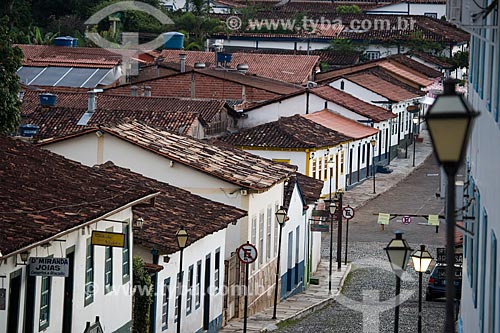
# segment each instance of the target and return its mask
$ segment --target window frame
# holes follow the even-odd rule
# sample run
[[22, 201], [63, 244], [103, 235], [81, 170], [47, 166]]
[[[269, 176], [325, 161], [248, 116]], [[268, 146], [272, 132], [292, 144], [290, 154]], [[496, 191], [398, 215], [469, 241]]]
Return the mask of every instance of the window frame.
[[94, 247], [91, 241], [91, 236], [86, 241], [86, 250], [85, 273], [85, 278], [84, 301], [84, 307], [88, 306], [89, 304], [93, 303], [94, 299], [94, 290], [93, 286], [95, 277], [94, 260], [95, 260], [94, 251]]
[[218, 294], [220, 290], [220, 267], [221, 267], [220, 263], [221, 261], [220, 248], [217, 248], [215, 252], [214, 261], [214, 286], [215, 290], [214, 294]]
[[162, 308], [162, 330], [166, 330], [168, 329], [169, 309], [170, 304], [169, 300], [170, 296], [170, 277], [165, 279], [164, 280], [163, 287]]
[[[50, 326], [51, 300], [52, 277], [48, 276], [41, 276], [40, 296], [39, 317], [39, 330], [41, 331], [46, 329]], [[46, 319], [42, 320], [42, 314], [45, 314]], [[46, 287], [44, 289], [44, 281]], [[46, 304], [44, 301], [45, 298]]]
[[194, 265], [190, 265], [188, 269], [187, 284], [186, 305], [186, 316], [187, 316], [192, 313], [193, 295], [193, 283]]
[[130, 281], [130, 253], [131, 255], [130, 246], [130, 223], [124, 223], [122, 232], [125, 234], [125, 243], [123, 248], [122, 249], [122, 284], [124, 284]]

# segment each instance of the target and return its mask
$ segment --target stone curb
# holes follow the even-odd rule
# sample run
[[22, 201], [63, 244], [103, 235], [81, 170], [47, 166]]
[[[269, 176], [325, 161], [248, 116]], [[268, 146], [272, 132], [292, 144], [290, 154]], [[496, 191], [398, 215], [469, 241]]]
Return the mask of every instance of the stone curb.
[[[302, 318], [309, 314], [314, 312], [318, 309], [330, 304], [334, 302], [336, 298], [340, 293], [344, 284], [346, 278], [351, 270], [351, 264], [349, 263], [346, 267], [345, 271], [341, 279], [338, 292], [337, 292], [330, 297], [320, 301], [286, 318], [280, 319], [273, 325], [277, 325], [282, 322], [290, 320], [294, 320]], [[266, 326], [258, 332], [270, 332]]]

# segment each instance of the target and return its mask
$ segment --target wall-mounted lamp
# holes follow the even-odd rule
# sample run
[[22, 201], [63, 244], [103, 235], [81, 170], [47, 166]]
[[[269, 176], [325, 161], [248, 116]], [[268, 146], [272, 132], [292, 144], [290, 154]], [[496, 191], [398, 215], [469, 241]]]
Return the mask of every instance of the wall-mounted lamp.
[[29, 257], [29, 253], [28, 251], [24, 251], [19, 254], [21, 259], [22, 263], [18, 263], [16, 259], [16, 266], [21, 265], [27, 265], [27, 262]]
[[312, 152], [309, 158], [309, 160], [316, 158], [315, 157], [315, 152]]
[[163, 262], [165, 263], [169, 263], [170, 259], [170, 256], [168, 255], [164, 255], [163, 258]]

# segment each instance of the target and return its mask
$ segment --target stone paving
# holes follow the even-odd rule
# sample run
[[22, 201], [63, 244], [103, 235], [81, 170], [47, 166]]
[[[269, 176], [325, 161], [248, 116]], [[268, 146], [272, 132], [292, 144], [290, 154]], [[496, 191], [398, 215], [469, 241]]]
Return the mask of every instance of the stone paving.
[[[319, 279], [319, 285], [309, 285], [307, 289], [300, 293], [290, 297], [278, 304], [277, 309], [277, 320], [272, 319], [273, 308], [271, 307], [248, 318], [247, 325], [247, 332], [267, 332], [277, 329], [277, 324], [285, 320], [298, 319], [310, 313], [331, 303], [339, 294], [345, 278], [350, 270], [350, 264], [341, 266], [341, 271], [336, 271], [336, 263], [332, 273], [332, 294], [328, 296], [328, 272], [329, 266], [327, 261], [323, 261], [319, 264], [317, 272], [312, 276]], [[243, 332], [243, 319], [230, 321], [223, 329], [218, 331], [222, 333], [237, 332]]]
[[[247, 332], [267, 332], [277, 329], [277, 324], [286, 320], [298, 319], [333, 302], [340, 293], [345, 279], [349, 273], [351, 265], [342, 265], [341, 271], [337, 271], [335, 264], [332, 276], [333, 295], [328, 295], [328, 261], [323, 257], [317, 271], [313, 276], [319, 278], [320, 285], [311, 285], [303, 292], [290, 297], [277, 305], [277, 320], [271, 319], [273, 308], [269, 308], [248, 318], [247, 327]], [[413, 147], [408, 147], [408, 158], [397, 158], [392, 161], [389, 167], [394, 170], [389, 174], [376, 174], [376, 191], [374, 195], [372, 179], [368, 179], [347, 191], [344, 196], [344, 204], [357, 208], [362, 206], [368, 202], [396, 185], [408, 176], [413, 171], [412, 162]], [[415, 167], [421, 165], [429, 156], [432, 152], [432, 146], [428, 132], [424, 130], [420, 135], [424, 142], [417, 142], [415, 158]], [[230, 321], [219, 333], [239, 332], [243, 332], [243, 319]]]

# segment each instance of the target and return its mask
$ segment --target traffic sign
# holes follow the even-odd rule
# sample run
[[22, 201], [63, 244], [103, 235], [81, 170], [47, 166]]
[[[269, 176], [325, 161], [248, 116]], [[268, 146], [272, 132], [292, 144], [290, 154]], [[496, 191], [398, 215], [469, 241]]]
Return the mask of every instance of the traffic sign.
[[355, 214], [354, 208], [350, 207], [351, 206], [347, 206], [343, 208], [342, 213], [343, 217], [348, 220], [353, 218]]
[[253, 263], [257, 258], [257, 251], [256, 247], [252, 244], [248, 242], [247, 243], [240, 246], [237, 251], [239, 259], [242, 263], [247, 264]]
[[403, 216], [402, 219], [402, 223], [406, 225], [412, 224], [411, 223], [412, 221], [410, 216]]

